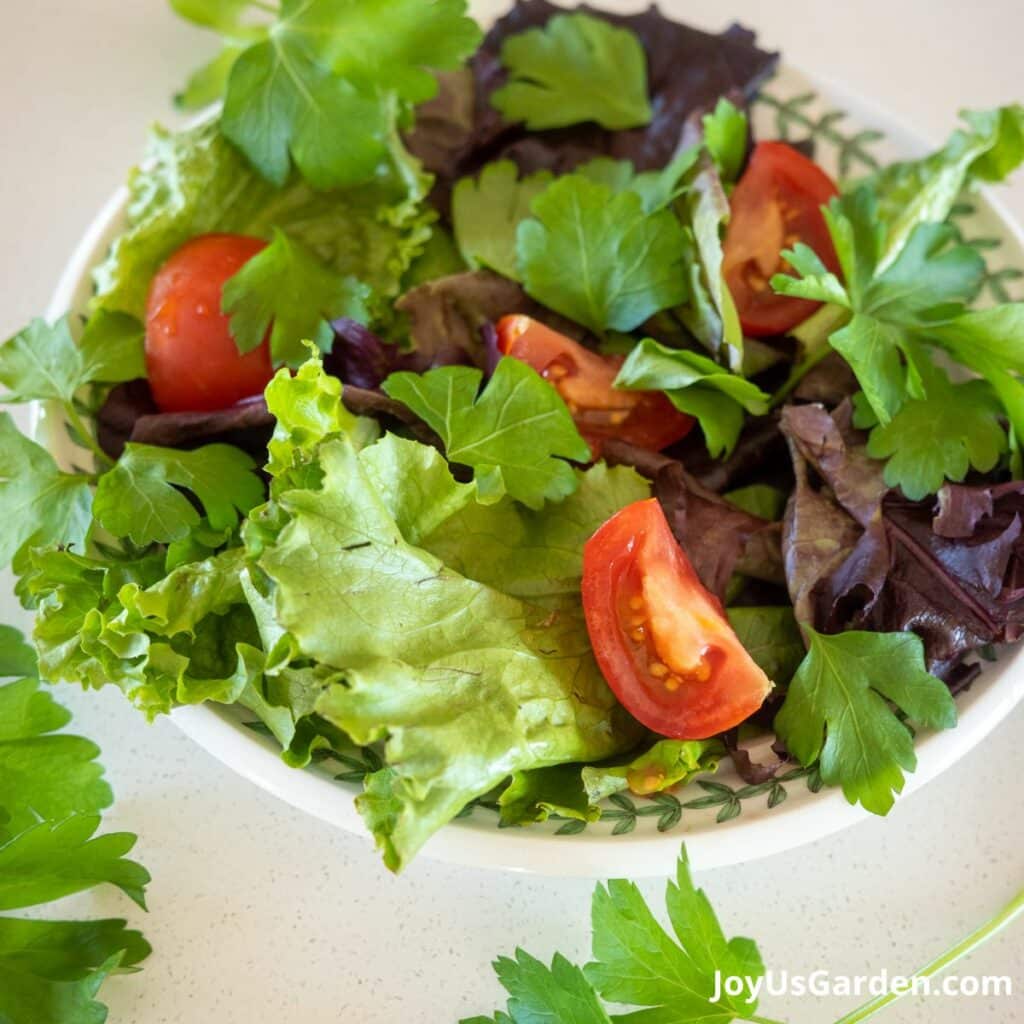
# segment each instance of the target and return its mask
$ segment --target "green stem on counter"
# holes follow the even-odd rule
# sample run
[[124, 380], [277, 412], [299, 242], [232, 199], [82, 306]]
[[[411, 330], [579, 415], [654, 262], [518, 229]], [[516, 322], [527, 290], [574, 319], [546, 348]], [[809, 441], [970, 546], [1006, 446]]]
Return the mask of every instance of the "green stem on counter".
[[1011, 902], [992, 918], [950, 949], [911, 976], [906, 987], [897, 992], [890, 992], [875, 998], [842, 1017], [836, 1024], [858, 1024], [911, 993], [914, 980], [933, 977], [941, 973], [957, 961], [973, 952], [1024, 912], [1024, 889], [1022, 889]]

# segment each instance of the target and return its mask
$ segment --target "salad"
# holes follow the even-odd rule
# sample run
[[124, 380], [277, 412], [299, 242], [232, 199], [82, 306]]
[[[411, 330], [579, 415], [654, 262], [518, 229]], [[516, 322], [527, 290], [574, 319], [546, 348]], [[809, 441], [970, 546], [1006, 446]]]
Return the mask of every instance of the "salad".
[[[97, 267], [87, 316], [35, 322], [0, 347], [4, 400], [49, 402], [79, 455], [65, 466], [0, 415], [0, 562], [13, 564], [19, 599], [34, 611], [40, 677], [120, 690], [149, 718], [198, 702], [240, 706], [276, 738], [289, 765], [361, 751], [371, 767], [357, 803], [390, 868], [400, 870], [435, 832], [486, 795], [508, 825], [595, 817], [600, 800], [620, 792], [660, 793], [731, 760], [750, 783], [803, 765], [872, 812], [886, 814], [914, 766], [914, 729], [955, 727], [956, 700], [996, 644], [1016, 641], [1024, 628], [1024, 383], [1024, 304], [978, 305], [985, 260], [949, 219], [964, 190], [1006, 178], [1024, 159], [1024, 106], [967, 113], [942, 149], [853, 181], [832, 181], [807, 147], [753, 136], [746, 110], [779, 61], [739, 25], [711, 35], [649, 12], [626, 16], [523, 0], [484, 35], [458, 0], [284, 0], [278, 5], [174, 0], [180, 13], [224, 36], [224, 51], [186, 83], [182, 105], [222, 104], [190, 130], [153, 132], [148, 159], [131, 174], [124, 225]], [[751, 757], [750, 739], [774, 732], [771, 762]]]

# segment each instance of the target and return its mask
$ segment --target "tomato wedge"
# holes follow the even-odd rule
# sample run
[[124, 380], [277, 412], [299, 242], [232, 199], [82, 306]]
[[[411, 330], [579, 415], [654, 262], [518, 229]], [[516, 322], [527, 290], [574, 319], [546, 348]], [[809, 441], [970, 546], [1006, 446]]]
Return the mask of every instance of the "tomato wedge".
[[268, 339], [251, 352], [240, 353], [229, 330], [229, 318], [221, 311], [222, 287], [243, 265], [267, 245], [263, 240], [238, 235], [214, 234], [193, 238], [172, 254], [153, 279], [147, 302], [145, 350], [149, 382], [156, 405], [164, 412], [211, 411], [228, 407], [242, 399], [261, 393], [273, 375]]
[[800, 241], [810, 246], [832, 272], [839, 273], [839, 263], [820, 207], [838, 193], [834, 182], [812, 161], [784, 142], [761, 142], [755, 147], [748, 166], [735, 188], [730, 201], [731, 215], [724, 242], [723, 276], [737, 307], [743, 331], [753, 337], [784, 334], [816, 311], [820, 303], [775, 294], [770, 287], [771, 276], [788, 268], [780, 253]]
[[773, 685], [740, 643], [717, 599], [705, 589], [675, 539], [656, 498], [631, 503], [603, 524], [584, 546], [582, 597], [589, 636], [603, 675], [622, 705], [640, 722], [660, 735], [682, 739], [705, 739], [741, 723], [761, 706]]
[[696, 421], [677, 410], [661, 392], [620, 390], [612, 386], [625, 358], [596, 353], [524, 314], [502, 317], [497, 326], [500, 351], [531, 366], [555, 387], [569, 408], [578, 429], [598, 457], [603, 440], [616, 438], [656, 452], [685, 437]]

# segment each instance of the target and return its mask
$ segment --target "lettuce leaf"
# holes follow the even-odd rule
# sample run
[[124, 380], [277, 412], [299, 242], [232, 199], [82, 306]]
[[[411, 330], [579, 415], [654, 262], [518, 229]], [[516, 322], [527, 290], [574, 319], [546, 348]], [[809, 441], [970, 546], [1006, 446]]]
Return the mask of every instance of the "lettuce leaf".
[[[379, 485], [382, 466], [391, 464], [393, 479], [401, 479], [417, 446], [388, 437], [360, 453], [342, 436], [321, 447], [322, 489], [288, 491], [277, 499], [287, 520], [274, 542], [266, 545], [258, 561], [276, 589], [276, 621], [293, 636], [303, 656], [339, 670], [341, 680], [328, 685], [316, 702], [316, 711], [362, 745], [384, 740], [387, 766], [370, 777], [360, 806], [391, 868], [400, 869], [433, 833], [472, 800], [496, 787], [514, 772], [576, 761], [600, 760], [630, 747], [637, 728], [617, 704], [595, 665], [578, 603], [564, 603], [555, 614], [458, 574], [430, 553], [409, 543], [406, 531], [415, 534], [425, 505], [457, 503], [465, 495], [435, 452], [424, 456], [438, 465], [414, 471], [430, 497]], [[370, 453], [391, 446], [388, 460]]]
[[177, 705], [213, 700], [232, 704], [256, 678], [263, 665], [258, 633], [241, 585], [245, 549], [234, 548], [199, 562], [186, 563], [165, 576], [160, 555], [135, 563], [78, 556], [62, 551], [33, 552], [34, 572], [28, 583], [39, 603], [34, 637], [40, 657], [40, 671], [46, 679], [78, 682], [85, 688], [99, 688], [112, 682], [150, 718]]
[[637, 794], [644, 795], [665, 790], [686, 783], [698, 774], [714, 773], [726, 750], [718, 738], [706, 740], [660, 740], [642, 753], [621, 764], [590, 766], [582, 768], [582, 780], [591, 806], [615, 793], [628, 789]]
[[522, 825], [546, 821], [553, 815], [565, 818], [589, 822], [599, 820], [601, 813], [600, 808], [591, 806], [582, 782], [580, 765], [567, 764], [535, 769], [514, 774], [510, 783], [501, 793], [498, 800], [502, 825]]
[[878, 215], [881, 223], [888, 226], [882, 259], [883, 269], [899, 254], [914, 228], [920, 223], [945, 221], [963, 188], [976, 183], [1002, 181], [1024, 161], [1024, 105], [1013, 104], [988, 110], [963, 112], [964, 126], [956, 129], [943, 147], [921, 159], [892, 163], [865, 181], [879, 198]]
[[464, 576], [515, 597], [538, 603], [578, 599], [584, 543], [604, 522], [627, 504], [650, 497], [650, 484], [629, 467], [609, 467], [600, 462], [585, 472], [577, 471], [578, 489], [553, 509], [533, 511], [508, 498], [489, 506], [468, 502], [418, 543]]
[[275, 227], [310, 251], [338, 274], [356, 276], [375, 292], [374, 315], [383, 315], [388, 301], [398, 294], [402, 277], [428, 241], [436, 215], [421, 204], [430, 184], [413, 159], [395, 147], [388, 171], [373, 182], [353, 188], [318, 193], [296, 177], [279, 189], [269, 184], [221, 134], [215, 121], [176, 134], [160, 127], [153, 130], [146, 161], [130, 175], [126, 226], [94, 273], [96, 306], [142, 317], [149, 285], [159, 266], [184, 242], [201, 233], [224, 231], [271, 238]]

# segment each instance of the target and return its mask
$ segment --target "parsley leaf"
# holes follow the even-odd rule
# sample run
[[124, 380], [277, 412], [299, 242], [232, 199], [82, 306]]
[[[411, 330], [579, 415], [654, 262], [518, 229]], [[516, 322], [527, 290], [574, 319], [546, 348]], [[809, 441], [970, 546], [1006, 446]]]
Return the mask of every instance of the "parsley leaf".
[[531, 508], [538, 508], [547, 500], [560, 500], [575, 491], [579, 481], [566, 459], [589, 462], [590, 448], [580, 436], [560, 395], [530, 367], [516, 359], [502, 358], [483, 392], [478, 396], [482, 373], [469, 367], [441, 367], [421, 375], [405, 372], [393, 373], [383, 384], [384, 391], [419, 415], [444, 441], [449, 460], [475, 468], [478, 491], [492, 501], [506, 493]]
[[890, 700], [914, 722], [933, 728], [952, 728], [956, 723], [956, 707], [946, 685], [925, 670], [923, 642], [913, 633], [846, 632], [836, 635], [822, 635], [804, 625], [809, 651], [792, 680], [783, 706], [775, 720], [775, 728], [789, 750], [806, 766], [820, 760], [822, 779], [829, 785], [840, 785], [849, 803], [860, 803], [868, 810], [884, 816], [904, 787], [904, 773], [917, 767], [912, 734], [890, 706]]
[[202, 27], [214, 30], [223, 37], [223, 47], [220, 53], [193, 73], [180, 93], [175, 96], [175, 105], [184, 110], [198, 109], [218, 100], [225, 92], [232, 67], [247, 45], [265, 38], [270, 26], [266, 21], [255, 21], [250, 15], [260, 12], [252, 0], [170, 0], [171, 7], [180, 16]]
[[105, 979], [116, 970], [134, 967], [149, 955], [150, 947], [137, 931], [127, 929], [123, 920], [60, 922], [0, 918], [0, 1019], [11, 1024], [100, 1024], [107, 1019], [107, 1009], [93, 998]]
[[744, 410], [758, 416], [767, 412], [769, 396], [753, 383], [726, 370], [709, 358], [693, 351], [669, 348], [651, 339], [644, 339], [632, 349], [620, 370], [615, 383], [617, 387], [640, 390], [662, 390], [678, 409], [697, 418], [703, 431], [709, 452], [717, 458], [732, 450], [737, 440], [744, 421]]
[[179, 110], [188, 111], [201, 109], [215, 102], [224, 94], [231, 71], [236, 61], [243, 51], [242, 47], [225, 44], [220, 53], [190, 75], [181, 91], [174, 95], [174, 104]]
[[832, 201], [825, 215], [847, 285], [827, 270], [814, 252], [802, 244], [783, 253], [800, 277], [776, 274], [771, 281], [776, 292], [838, 305], [854, 313], [847, 324], [829, 336], [829, 344], [842, 355], [854, 372], [876, 417], [883, 424], [889, 423], [908, 395], [923, 398], [913, 352], [915, 335], [934, 324], [964, 314], [965, 304], [976, 297], [984, 276], [984, 262], [974, 248], [956, 243], [956, 231], [950, 225], [918, 223], [886, 270], [879, 272], [884, 238], [874, 195], [865, 189]]
[[[143, 867], [124, 858], [136, 841], [130, 834], [94, 835], [101, 821], [97, 812], [111, 803], [111, 793], [96, 762], [97, 747], [81, 737], [57, 733], [72, 717], [31, 677], [0, 686], [0, 911], [35, 906], [108, 882], [115, 885], [142, 907], [149, 876]], [[133, 966], [149, 955], [149, 944], [136, 932], [126, 930], [124, 921], [53, 922], [0, 917], [0, 1019], [7, 1024], [97, 1024], [106, 1019], [106, 1009], [93, 998], [105, 978], [114, 970]], [[0, 676], [16, 673], [36, 674], [35, 658], [16, 630], [0, 626]]]
[[[971, 468], [983, 472], [992, 471], [1007, 448], [1007, 434], [1000, 422], [1001, 405], [988, 380], [973, 380], [952, 384], [941, 369], [936, 368], [928, 384], [927, 397], [907, 400], [888, 424], [873, 425], [866, 450], [873, 458], [888, 459], [884, 473], [885, 482], [891, 487], [899, 487], [910, 500], [919, 500], [938, 491], [946, 480], [962, 482]], [[874, 419], [868, 410], [861, 410], [855, 422], [861, 427], [872, 426]]]
[[54, 399], [63, 402], [70, 402], [82, 380], [82, 365], [81, 356], [72, 338], [67, 317], [51, 326], [41, 319], [34, 320], [31, 324], [0, 347], [0, 380], [9, 390], [1, 399], [7, 402]]
[[968, 312], [948, 322], [930, 326], [927, 339], [942, 346], [963, 364], [986, 378], [999, 398], [1012, 429], [1013, 444], [1011, 470], [1018, 477], [1024, 473], [1020, 446], [1024, 438], [1024, 384], [1017, 375], [1024, 371], [1024, 358], [1021, 354], [1020, 340], [1024, 335], [1024, 303], [1009, 303], [988, 309]]
[[627, 160], [616, 160], [609, 157], [597, 157], [579, 166], [574, 172], [595, 183], [606, 185], [614, 192], [632, 191], [641, 197], [644, 212], [649, 214], [668, 206], [685, 191], [684, 177], [698, 160], [701, 151], [699, 146], [691, 146], [681, 152], [661, 170], [636, 172], [632, 163]]
[[927, 333], [928, 340], [942, 345], [959, 361], [987, 377], [991, 367], [996, 366], [1018, 373], [1024, 373], [1024, 348], [1020, 345], [1024, 334], [1024, 303], [1008, 303], [986, 309], [969, 311], [947, 322], [929, 325]]
[[61, 819], [77, 812], [89, 814], [109, 806], [112, 800], [111, 788], [102, 780], [103, 768], [94, 761], [100, 750], [91, 742], [75, 735], [50, 735], [70, 722], [71, 714], [54, 701], [35, 679], [23, 679], [0, 687], [0, 839], [16, 835], [41, 819]]
[[78, 814], [60, 821], [42, 821], [28, 828], [0, 847], [0, 910], [7, 910], [50, 902], [103, 883], [114, 885], [145, 910], [144, 888], [150, 879], [149, 873], [140, 865], [124, 858], [134, 845], [136, 836], [126, 833], [112, 833], [94, 837], [101, 821], [97, 814]]
[[260, 6], [252, 0], [170, 0], [171, 7], [177, 14], [201, 26], [213, 29], [224, 35], [241, 38], [266, 35], [266, 28], [254, 23], [247, 16]]
[[853, 371], [874, 414], [881, 423], [889, 423], [904, 401], [907, 388], [907, 377], [900, 354], [906, 336], [900, 328], [864, 314], [856, 314], [849, 323], [830, 337], [830, 345], [842, 355]]
[[136, 545], [181, 540], [200, 522], [200, 515], [190, 500], [178, 488], [189, 490], [203, 504], [210, 527], [215, 530], [236, 526], [240, 514], [244, 515], [264, 499], [263, 485], [256, 472], [256, 464], [247, 454], [230, 445], [213, 444], [191, 451], [186, 451], [129, 443], [115, 467], [100, 478], [94, 501], [94, 513], [97, 520], [115, 536], [130, 538]]
[[147, 376], [144, 348], [144, 328], [136, 318], [127, 314], [99, 309], [89, 318], [78, 345], [83, 367], [82, 383], [100, 382], [110, 384], [133, 380]]
[[[494, 966], [504, 987], [512, 994], [507, 1013], [464, 1019], [460, 1024], [609, 1024], [728, 1024], [731, 1020], [771, 1024], [780, 1023], [757, 1013], [756, 1001], [727, 995], [718, 1002], [702, 999], [689, 983], [694, 979], [713, 996], [721, 979], [739, 978], [747, 989], [765, 974], [757, 946], [750, 940], [736, 938], [727, 943], [706, 896], [693, 888], [685, 847], [681, 851], [677, 873], [678, 885], [669, 884], [667, 898], [670, 918], [685, 948], [683, 955], [658, 924], [634, 885], [621, 881], [609, 882], [607, 890], [598, 884], [593, 901], [592, 926], [595, 956], [600, 946], [611, 951], [612, 965], [593, 963], [584, 968], [584, 978], [593, 985], [597, 974], [621, 972], [621, 989], [644, 990], [646, 1009], [609, 1016], [570, 963], [557, 953], [550, 969], [517, 948], [515, 959], [501, 958]], [[898, 995], [872, 999], [841, 1018], [843, 1022], [866, 1021], [895, 1000], [917, 988], [911, 981], [935, 976], [975, 950], [1024, 912], [1024, 890], [1020, 891], [1002, 910], [949, 951], [910, 976]], [[627, 957], [618, 957], [622, 947], [627, 948]]]
[[[518, 225], [530, 217], [532, 201], [547, 189], [554, 179], [550, 172], [543, 170], [519, 179], [516, 164], [507, 159], [486, 165], [477, 178], [462, 178], [454, 188], [452, 202], [452, 216], [456, 240], [463, 258], [472, 269], [487, 267], [510, 279], [521, 280], [516, 248]], [[645, 213], [651, 214], [670, 205], [682, 191], [681, 180], [697, 159], [699, 147], [690, 147], [662, 169], [636, 173], [631, 162], [598, 157], [580, 166], [575, 172], [593, 183], [608, 187], [614, 192], [632, 191], [640, 197]]]
[[631, 1015], [637, 1019], [686, 1022], [723, 1021], [749, 1019], [756, 1012], [757, 1002], [725, 994], [717, 1002], [712, 999], [716, 992], [716, 970], [724, 976], [759, 978], [765, 973], [756, 945], [750, 939], [736, 938], [727, 941], [706, 894], [694, 887], [685, 850], [681, 851], [675, 883], [667, 884], [666, 905], [676, 938], [670, 937], [652, 914], [635, 883], [617, 879], [595, 889], [592, 906], [593, 944], [594, 961], [583, 968], [587, 978], [606, 1001], [651, 1008], [648, 1012]]
[[463, 258], [472, 270], [487, 267], [510, 279], [518, 280], [516, 248], [516, 233], [519, 224], [530, 216], [531, 202], [546, 189], [553, 179], [551, 172], [541, 171], [520, 179], [516, 165], [508, 159], [485, 165], [478, 178], [463, 178], [455, 186], [452, 197], [452, 219], [456, 242]]
[[952, 225], [927, 223], [916, 226], [898, 256], [883, 273], [874, 278], [865, 290], [861, 309], [881, 319], [903, 325], [916, 325], [963, 312], [965, 303], [972, 301], [979, 292], [985, 272], [984, 260], [972, 246], [953, 243], [958, 235]]
[[649, 124], [653, 113], [647, 93], [647, 74], [645, 53], [635, 33], [583, 12], [553, 16], [543, 28], [535, 28], [510, 36], [503, 44], [500, 59], [509, 72], [509, 82], [493, 92], [491, 104], [510, 122], [524, 122], [529, 130], [557, 128], [590, 120], [615, 131]]
[[863, 188], [859, 193], [832, 202], [825, 214], [847, 284], [845, 288], [805, 244], [782, 253], [802, 277], [794, 278], [784, 274], [775, 275], [771, 283], [776, 292], [838, 305], [900, 327], [917, 327], [964, 312], [964, 304], [976, 298], [984, 273], [984, 262], [975, 249], [965, 244], [955, 244], [957, 233], [951, 225], [927, 223], [917, 225], [892, 263], [878, 274], [881, 238], [875, 199]]
[[608, 329], [630, 331], [659, 310], [680, 304], [686, 296], [682, 230], [676, 217], [668, 209], [646, 214], [640, 197], [630, 190], [616, 194], [606, 185], [596, 184], [579, 175], [568, 175], [558, 180], [532, 202], [533, 218], [520, 223], [517, 235], [518, 263], [527, 292], [536, 300], [601, 334]]
[[346, 76], [363, 89], [393, 89], [401, 99], [420, 104], [437, 94], [437, 81], [431, 70], [454, 70], [475, 50], [483, 35], [478, 25], [466, 13], [466, 0], [378, 0], [369, 4], [361, 0], [283, 0], [281, 23], [272, 34], [287, 26], [287, 30], [303, 36], [324, 57], [335, 73]]
[[0, 413], [0, 518], [4, 524], [0, 534], [0, 565], [7, 565], [27, 541], [39, 546], [54, 543], [82, 546], [91, 528], [93, 499], [88, 478], [82, 475], [62, 472], [49, 452], [20, 433], [8, 413]]
[[785, 251], [783, 255], [800, 277], [782, 274], [776, 275], [771, 280], [772, 289], [779, 294], [838, 305], [847, 309], [851, 308], [851, 299], [840, 279], [827, 268], [815, 252], [803, 242], [799, 242], [790, 250]]
[[718, 101], [714, 111], [703, 116], [704, 143], [712, 157], [722, 180], [728, 183], [736, 182], [743, 165], [747, 151], [749, 126], [746, 113], [739, 109], [723, 96]]
[[350, 0], [283, 0], [278, 18], [266, 38], [252, 43], [236, 60], [228, 76], [221, 130], [268, 180], [280, 186], [287, 182], [293, 161], [312, 186], [323, 189], [369, 181], [386, 154], [398, 110], [397, 100], [420, 102], [435, 94], [438, 84], [427, 68], [454, 69], [477, 44], [481, 34], [473, 21], [465, 16], [465, 0], [385, 0], [369, 5]]
[[[390, 128], [388, 107], [380, 96], [363, 95], [349, 82], [334, 76], [310, 56], [307, 42], [284, 31], [273, 39], [252, 46], [238, 58], [230, 74], [221, 125], [225, 136], [240, 149], [263, 176], [276, 185], [283, 186], [289, 178], [293, 159], [306, 181], [322, 190], [367, 182], [387, 153], [387, 136]], [[345, 125], [350, 131], [337, 131], [336, 125]]]
[[12, 627], [0, 624], [0, 678], [11, 677], [38, 677], [37, 657], [33, 648], [25, 642], [20, 632]]
[[0, 383], [9, 390], [0, 399], [5, 402], [22, 402], [34, 400], [54, 400], [71, 404], [76, 392], [87, 383], [98, 382], [113, 383], [145, 376], [142, 327], [133, 317], [117, 313], [98, 313], [89, 323], [78, 346], [73, 339], [68, 318], [64, 317], [51, 326], [39, 318], [0, 347]]
[[296, 365], [309, 355], [302, 342], [311, 339], [322, 350], [329, 350], [335, 336], [328, 321], [344, 316], [366, 323], [369, 315], [366, 305], [370, 289], [351, 276], [342, 275], [325, 265], [303, 246], [275, 228], [273, 242], [251, 259], [223, 286], [222, 310], [231, 316], [230, 327], [239, 351], [245, 354], [259, 346], [270, 329], [270, 353], [275, 364]]
[[498, 979], [509, 994], [507, 1007], [508, 1015], [499, 1012], [494, 1018], [475, 1018], [464, 1020], [460, 1024], [541, 1024], [548, 1021], [563, 1024], [611, 1024], [612, 1019], [601, 1005], [599, 997], [580, 968], [556, 953], [549, 968], [522, 949], [516, 949], [514, 958], [500, 957], [493, 964]]

